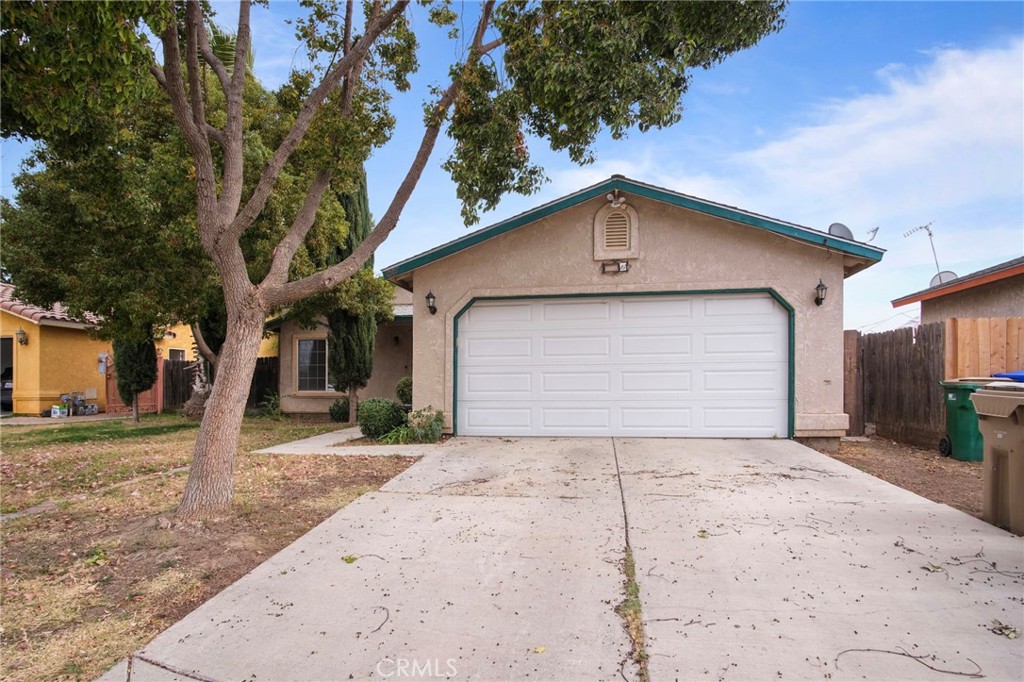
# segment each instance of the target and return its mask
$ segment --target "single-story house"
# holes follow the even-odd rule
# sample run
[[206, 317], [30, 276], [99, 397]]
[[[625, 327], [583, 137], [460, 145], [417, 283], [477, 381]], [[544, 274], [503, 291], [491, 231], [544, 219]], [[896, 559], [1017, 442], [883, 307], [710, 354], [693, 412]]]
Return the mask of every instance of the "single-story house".
[[[98, 320], [88, 313], [82, 320], [70, 316], [61, 304], [46, 308], [24, 303], [17, 298], [14, 285], [0, 282], [0, 371], [5, 378], [13, 378], [13, 413], [34, 415], [48, 413], [52, 405], [59, 403], [62, 395], [74, 392], [82, 393], [88, 404], [96, 404], [100, 412], [106, 411], [108, 403], [107, 377], [112, 370], [112, 342], [96, 338], [90, 333]], [[156, 341], [158, 356], [164, 359], [195, 359], [193, 334], [187, 325], [175, 325]]]
[[460, 435], [710, 437], [836, 439], [845, 434], [849, 419], [843, 410], [843, 280], [879, 261], [885, 251], [874, 246], [615, 175], [606, 180], [383, 269], [383, 276], [413, 294], [413, 407], [443, 409], [448, 430]]
[[[336, 391], [330, 383], [327, 368], [327, 326], [323, 319], [310, 330], [285, 317], [270, 325], [279, 330], [279, 393], [282, 412], [303, 414], [326, 414], [333, 403], [344, 395]], [[360, 400], [375, 397], [397, 399], [396, 388], [399, 378], [412, 374], [412, 293], [396, 287], [394, 301], [394, 317], [392, 321], [378, 326], [375, 341], [372, 376], [366, 387], [358, 392]]]
[[1019, 257], [967, 275], [942, 282], [928, 288], [892, 301], [893, 308], [919, 302], [921, 306], [920, 320], [922, 324], [944, 321], [950, 317], [964, 318], [1015, 317], [1024, 316], [1024, 257]]

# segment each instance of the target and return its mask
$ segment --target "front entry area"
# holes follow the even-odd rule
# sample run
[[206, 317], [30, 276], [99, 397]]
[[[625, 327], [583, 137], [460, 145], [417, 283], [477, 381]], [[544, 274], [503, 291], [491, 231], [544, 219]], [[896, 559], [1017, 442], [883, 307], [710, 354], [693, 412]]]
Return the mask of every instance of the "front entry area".
[[499, 436], [590, 436], [787, 438], [790, 434], [790, 328], [788, 311], [768, 292], [671, 294], [477, 300], [456, 319], [455, 432], [460, 435]]

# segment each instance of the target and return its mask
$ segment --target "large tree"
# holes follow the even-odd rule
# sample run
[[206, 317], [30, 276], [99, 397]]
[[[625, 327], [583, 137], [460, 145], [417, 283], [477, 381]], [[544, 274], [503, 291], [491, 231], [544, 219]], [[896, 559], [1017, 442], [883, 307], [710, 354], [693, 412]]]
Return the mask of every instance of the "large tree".
[[[409, 19], [410, 0], [371, 0], [357, 7], [353, 0], [302, 0], [309, 14], [296, 22], [297, 34], [305, 41], [314, 68], [293, 76], [296, 112], [278, 146], [262, 157], [246, 157], [246, 55], [252, 40], [251, 1], [239, 2], [234, 69], [230, 72], [211, 47], [202, 4], [193, 0], [171, 3], [3, 3], [3, 97], [17, 126], [2, 130], [21, 134], [64, 135], [97, 106], [115, 106], [132, 95], [141, 69], [146, 69], [167, 95], [194, 174], [196, 224], [200, 242], [219, 276], [227, 313], [227, 337], [221, 350], [219, 373], [198, 434], [193, 462], [178, 516], [186, 521], [229, 511], [233, 464], [249, 381], [255, 365], [264, 319], [270, 311], [327, 291], [356, 274], [395, 227], [443, 129], [453, 141], [453, 152], [444, 165], [454, 179], [467, 223], [511, 192], [532, 193], [543, 180], [542, 170], [530, 162], [528, 139], [540, 136], [581, 164], [592, 160], [592, 145], [601, 129], [615, 136], [678, 123], [692, 68], [708, 68], [780, 28], [784, 2], [532, 2], [521, 0], [465, 6], [470, 17], [460, 18], [450, 0], [426, 1], [428, 21], [448, 28], [457, 57], [449, 70], [450, 80], [430, 89], [424, 109], [423, 136], [393, 197], [370, 235], [342, 262], [298, 275], [293, 264], [333, 183], [350, 181], [373, 148], [385, 142], [392, 121], [388, 106], [388, 89], [409, 89], [408, 75], [417, 67], [417, 40]], [[262, 254], [270, 264], [254, 272], [242, 246], [290, 165], [303, 167], [302, 201], [279, 238], [267, 241]], [[209, 68], [224, 101], [224, 116], [211, 116], [202, 77]], [[148, 55], [142, 20], [159, 39], [161, 59]], [[57, 89], [42, 99], [31, 94], [50, 86]], [[77, 96], [82, 100], [73, 117], [66, 112]], [[472, 30], [464, 37], [457, 28], [467, 21]]]

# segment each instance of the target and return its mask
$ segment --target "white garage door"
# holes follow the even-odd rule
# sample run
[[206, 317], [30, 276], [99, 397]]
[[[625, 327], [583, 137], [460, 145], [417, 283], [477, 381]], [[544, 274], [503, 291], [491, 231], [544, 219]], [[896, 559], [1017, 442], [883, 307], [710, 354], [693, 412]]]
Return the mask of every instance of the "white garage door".
[[788, 318], [784, 309], [768, 294], [741, 294], [637, 296], [475, 302], [458, 321], [456, 432], [462, 435], [744, 437], [788, 437]]

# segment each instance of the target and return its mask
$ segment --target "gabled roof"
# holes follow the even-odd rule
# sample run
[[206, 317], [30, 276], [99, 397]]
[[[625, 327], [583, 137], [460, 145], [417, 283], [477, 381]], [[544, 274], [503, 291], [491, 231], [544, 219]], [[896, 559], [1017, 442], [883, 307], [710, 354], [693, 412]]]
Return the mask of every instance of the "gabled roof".
[[852, 274], [880, 260], [886, 250], [860, 242], [849, 240], [803, 226], [636, 181], [621, 175], [613, 175], [607, 180], [476, 231], [383, 269], [384, 277], [393, 281], [416, 269], [471, 247], [482, 242], [616, 190], [680, 207], [774, 233], [862, 260], [863, 264], [848, 269], [847, 274]]
[[49, 308], [45, 308], [25, 303], [16, 298], [14, 285], [0, 282], [0, 309], [34, 324], [82, 328], [86, 328], [98, 324], [98, 318], [90, 313], [84, 315], [84, 321], [71, 316], [60, 302]]
[[937, 298], [1019, 275], [1024, 275], [1024, 257], [1019, 257], [990, 267], [917, 292], [891, 301], [894, 308], [913, 303]]

